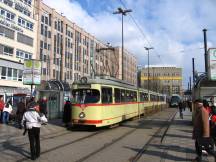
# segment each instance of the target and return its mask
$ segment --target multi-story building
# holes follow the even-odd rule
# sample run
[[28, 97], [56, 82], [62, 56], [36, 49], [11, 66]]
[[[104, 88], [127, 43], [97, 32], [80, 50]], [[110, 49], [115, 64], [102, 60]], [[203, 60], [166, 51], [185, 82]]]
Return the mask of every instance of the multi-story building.
[[[164, 67], [160, 66], [149, 66], [149, 78], [148, 75], [148, 67], [141, 69], [141, 77], [138, 79], [140, 79], [141, 87], [158, 92], [160, 92], [169, 95], [169, 96], [173, 94], [182, 94], [182, 68], [180, 68], [172, 66], [168, 66]], [[149, 81], [149, 85], [148, 87], [148, 83]]]
[[[115, 57], [113, 61], [114, 62], [118, 61], [118, 66], [117, 70], [118, 70], [116, 74], [117, 74], [116, 77], [120, 79], [124, 80], [132, 84], [137, 85], [137, 61], [135, 56], [127, 51], [128, 50], [124, 50], [123, 55], [123, 63], [122, 60], [122, 51], [120, 47], [116, 47], [115, 50]], [[123, 72], [122, 72], [122, 68], [123, 70]], [[122, 73], [124, 74], [122, 76]], [[122, 67], [123, 65], [123, 68]]]
[[18, 1], [10, 0], [0, 0], [0, 95], [10, 96], [15, 93], [24, 92], [30, 92], [30, 87], [22, 84], [22, 80], [23, 64], [24, 59], [36, 59], [36, 51], [37, 21], [35, 20], [34, 9], [34, 1], [30, 0], [22, 0]]
[[[69, 20], [64, 16], [56, 12], [56, 11], [45, 4], [40, 0], [35, 0], [36, 5], [36, 9], [35, 14], [38, 18], [38, 36], [37, 53], [41, 53], [36, 58], [42, 61], [42, 79], [45, 80], [55, 79], [59, 80], [66, 81], [70, 84], [75, 80], [79, 79], [83, 76], [108, 75], [116, 77], [121, 79], [121, 48], [111, 48], [110, 46], [106, 45], [84, 30], [74, 23]], [[136, 83], [136, 59], [129, 52], [125, 51], [124, 55], [124, 70], [125, 75], [124, 80], [132, 83]]]

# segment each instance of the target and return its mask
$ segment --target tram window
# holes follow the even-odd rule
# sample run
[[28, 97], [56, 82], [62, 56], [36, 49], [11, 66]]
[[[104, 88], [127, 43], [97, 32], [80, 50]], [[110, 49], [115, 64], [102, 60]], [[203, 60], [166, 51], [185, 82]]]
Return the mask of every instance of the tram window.
[[73, 103], [82, 103], [80, 104], [86, 103], [84, 104], [91, 103], [97, 103], [100, 99], [100, 92], [98, 90], [92, 89], [77, 89], [72, 91], [73, 99]]
[[133, 98], [133, 102], [136, 102], [137, 100], [137, 92], [134, 91], [132, 96]]
[[115, 96], [115, 103], [117, 103], [121, 102], [120, 93], [120, 89], [115, 88], [114, 90]]
[[128, 102], [132, 101], [131, 100], [131, 92], [130, 91], [126, 91], [125, 101]]
[[126, 100], [126, 91], [125, 90], [121, 90], [121, 102], [125, 102]]
[[144, 93], [140, 92], [140, 101], [144, 101], [145, 99]]
[[102, 87], [102, 103], [112, 103], [112, 88], [104, 87]]

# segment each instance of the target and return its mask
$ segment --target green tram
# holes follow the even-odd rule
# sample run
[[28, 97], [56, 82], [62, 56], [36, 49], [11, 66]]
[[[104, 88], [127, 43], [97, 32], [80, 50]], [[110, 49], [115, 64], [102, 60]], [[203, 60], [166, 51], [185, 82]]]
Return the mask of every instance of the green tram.
[[159, 109], [166, 105], [166, 96], [155, 92], [149, 91], [149, 96], [147, 90], [138, 88], [135, 86], [127, 83], [120, 80], [108, 77], [99, 78], [91, 79], [83, 78], [79, 81], [74, 82], [72, 86], [72, 125], [92, 125], [98, 127], [106, 126], [115, 124], [134, 117], [146, 114], [154, 110], [158, 110]]

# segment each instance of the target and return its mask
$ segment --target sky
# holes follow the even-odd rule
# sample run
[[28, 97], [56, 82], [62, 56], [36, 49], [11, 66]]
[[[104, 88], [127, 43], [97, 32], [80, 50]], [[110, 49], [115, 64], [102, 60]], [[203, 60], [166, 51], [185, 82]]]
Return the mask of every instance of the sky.
[[143, 47], [153, 47], [154, 49], [150, 51], [150, 65], [173, 65], [183, 68], [183, 85], [186, 89], [191, 75], [192, 77], [192, 58], [195, 58], [195, 70], [198, 72], [205, 72], [204, 60], [203, 29], [207, 28], [207, 38], [208, 48], [212, 48], [216, 47], [216, 23], [215, 18], [216, 0], [43, 0], [44, 3], [54, 8], [57, 12], [61, 13], [73, 22], [100, 40], [105, 43], [109, 42], [113, 46], [121, 46], [121, 15], [112, 13], [119, 7], [126, 9], [132, 9], [131, 13], [124, 17], [124, 48], [125, 48], [136, 56], [139, 65], [144, 67], [148, 64], [147, 59], [147, 52]]

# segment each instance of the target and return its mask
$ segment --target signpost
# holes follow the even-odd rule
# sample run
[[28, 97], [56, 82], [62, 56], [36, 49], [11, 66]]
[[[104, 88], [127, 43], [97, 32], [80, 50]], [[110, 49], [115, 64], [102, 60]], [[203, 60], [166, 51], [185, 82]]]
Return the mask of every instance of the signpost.
[[215, 81], [216, 79], [216, 48], [209, 48], [208, 53], [208, 79], [211, 80]]
[[27, 85], [31, 85], [31, 95], [32, 93], [32, 86], [35, 85], [39, 85], [41, 82], [41, 62], [38, 60], [25, 60], [24, 63], [23, 80], [23, 84]]

